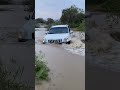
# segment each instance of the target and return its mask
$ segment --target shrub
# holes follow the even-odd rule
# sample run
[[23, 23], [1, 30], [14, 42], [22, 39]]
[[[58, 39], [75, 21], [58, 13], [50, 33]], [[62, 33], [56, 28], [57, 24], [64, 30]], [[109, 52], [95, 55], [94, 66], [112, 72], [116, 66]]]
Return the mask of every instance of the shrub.
[[83, 20], [82, 23], [81, 22], [78, 28], [79, 31], [84, 31], [85, 33], [85, 20]]
[[48, 78], [49, 74], [49, 68], [47, 66], [45, 60], [44, 62], [44, 57], [41, 53], [39, 56], [36, 56], [35, 61], [35, 70], [36, 78], [35, 76], [36, 80], [41, 80], [39, 81], [44, 80], [49, 80], [49, 76]]

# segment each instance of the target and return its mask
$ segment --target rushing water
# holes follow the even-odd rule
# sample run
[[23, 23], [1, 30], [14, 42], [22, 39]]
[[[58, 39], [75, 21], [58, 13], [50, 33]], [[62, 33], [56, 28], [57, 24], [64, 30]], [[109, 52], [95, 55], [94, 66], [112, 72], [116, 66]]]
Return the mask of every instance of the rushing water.
[[42, 28], [40, 31], [36, 31], [36, 43], [35, 48], [36, 54], [40, 52], [38, 51], [42, 51], [45, 55], [45, 58], [48, 64], [47, 64], [50, 69], [51, 70], [50, 75], [51, 80], [48, 82], [43, 82], [42, 85], [39, 85], [39, 84], [35, 86], [35, 89], [38, 90], [85, 90], [85, 57], [83, 56], [76, 55], [71, 53], [60, 47], [60, 45], [45, 45], [38, 43], [39, 39], [41, 39], [44, 34], [45, 31]]

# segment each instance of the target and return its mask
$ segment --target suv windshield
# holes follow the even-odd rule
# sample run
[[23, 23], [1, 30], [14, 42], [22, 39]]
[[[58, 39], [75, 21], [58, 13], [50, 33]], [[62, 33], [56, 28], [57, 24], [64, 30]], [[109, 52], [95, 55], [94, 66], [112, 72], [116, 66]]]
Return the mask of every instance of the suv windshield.
[[59, 34], [64, 33], [68, 33], [68, 28], [66, 27], [55, 27], [50, 29], [48, 34]]

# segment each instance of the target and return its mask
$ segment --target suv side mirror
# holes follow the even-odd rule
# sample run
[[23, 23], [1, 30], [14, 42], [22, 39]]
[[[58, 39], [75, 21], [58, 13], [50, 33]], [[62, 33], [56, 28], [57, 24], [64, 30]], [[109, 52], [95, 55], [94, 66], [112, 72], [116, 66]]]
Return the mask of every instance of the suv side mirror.
[[49, 32], [44, 33], [47, 35], [48, 33]]
[[74, 31], [70, 31], [70, 34], [74, 33], [72, 32]]

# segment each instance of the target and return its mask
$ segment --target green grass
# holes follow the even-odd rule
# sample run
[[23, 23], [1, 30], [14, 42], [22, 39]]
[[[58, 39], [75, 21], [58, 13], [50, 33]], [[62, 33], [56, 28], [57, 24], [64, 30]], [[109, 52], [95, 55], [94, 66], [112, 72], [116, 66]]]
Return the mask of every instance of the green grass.
[[81, 24], [80, 22], [78, 29], [77, 27], [78, 31], [82, 31], [85, 32], [85, 22], [84, 20]]
[[41, 53], [39, 56], [36, 56], [35, 63], [35, 72], [36, 78], [35, 76], [36, 80], [42, 81], [46, 81], [49, 80], [49, 71], [50, 71], [46, 64], [45, 60], [44, 62], [44, 57]]

